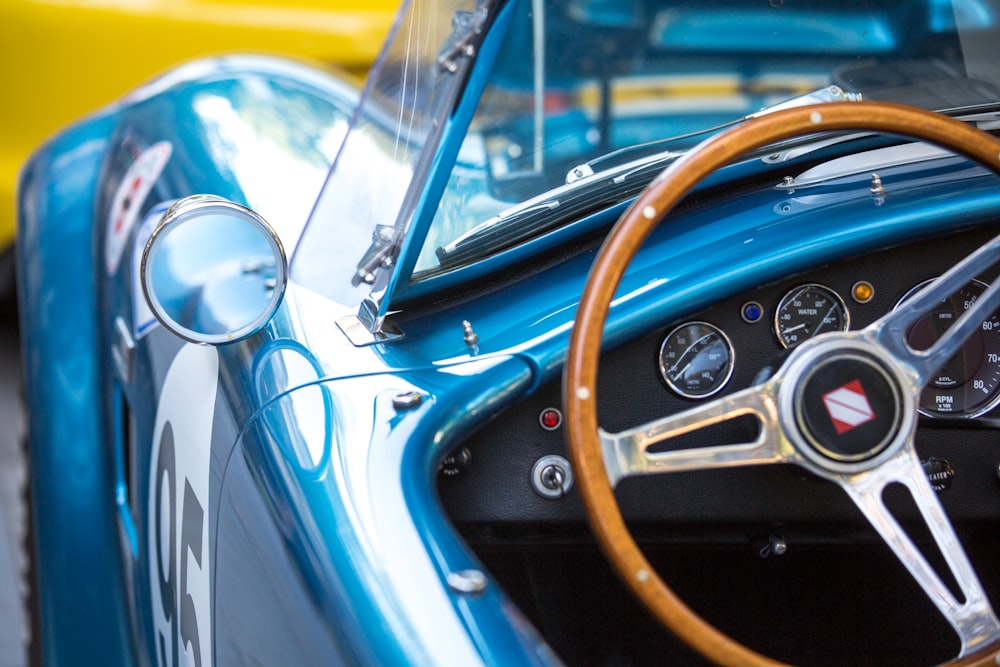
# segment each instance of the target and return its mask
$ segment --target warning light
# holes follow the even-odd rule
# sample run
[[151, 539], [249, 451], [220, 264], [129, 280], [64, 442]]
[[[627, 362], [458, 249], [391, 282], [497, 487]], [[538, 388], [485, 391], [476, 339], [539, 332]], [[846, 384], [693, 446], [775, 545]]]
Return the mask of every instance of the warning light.
[[874, 289], [870, 282], [864, 281], [858, 281], [852, 288], [852, 297], [857, 303], [862, 304], [867, 303], [874, 297]]
[[556, 430], [562, 424], [562, 414], [557, 408], [546, 408], [539, 414], [539, 422], [543, 429], [550, 431]]
[[763, 308], [759, 302], [751, 301], [743, 304], [741, 311], [741, 316], [744, 321], [751, 324], [759, 322], [763, 315]]

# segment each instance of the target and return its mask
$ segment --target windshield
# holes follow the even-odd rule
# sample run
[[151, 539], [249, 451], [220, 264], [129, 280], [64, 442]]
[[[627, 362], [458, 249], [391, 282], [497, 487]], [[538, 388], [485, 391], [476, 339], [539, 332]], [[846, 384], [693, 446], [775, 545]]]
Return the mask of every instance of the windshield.
[[[542, 217], [564, 225], [610, 200], [579, 197], [603, 170], [631, 165], [644, 156], [682, 150], [708, 132], [791, 98], [822, 90], [838, 91], [831, 99], [879, 99], [946, 111], [1000, 101], [1000, 40], [996, 39], [998, 0], [513, 0], [512, 18], [494, 26], [505, 30], [486, 84], [453, 164], [439, 165], [447, 179], [440, 198], [426, 204], [420, 215], [430, 217], [411, 277], [416, 282], [472, 264], [549, 231]], [[378, 187], [391, 191], [367, 207], [362, 248], [352, 245], [355, 266], [372, 244], [373, 224], [394, 225], [403, 202], [399, 184], [409, 182], [415, 161], [402, 161], [399, 174], [387, 173]], [[521, 217], [529, 222], [516, 234], [500, 234], [497, 229]], [[370, 197], [371, 182], [350, 189]], [[616, 194], [621, 200], [636, 193], [634, 185]], [[341, 217], [353, 208], [339, 205]]]
[[460, 72], [451, 70], [448, 56], [485, 20], [485, 10], [477, 9], [476, 0], [414, 0], [404, 3], [384, 50], [371, 72], [351, 125], [293, 257], [292, 276], [300, 283], [348, 307], [360, 304], [376, 283], [376, 270], [392, 262], [392, 251], [398, 248], [408, 222], [408, 215], [418, 194], [415, 178], [426, 175], [426, 163], [461, 81]]

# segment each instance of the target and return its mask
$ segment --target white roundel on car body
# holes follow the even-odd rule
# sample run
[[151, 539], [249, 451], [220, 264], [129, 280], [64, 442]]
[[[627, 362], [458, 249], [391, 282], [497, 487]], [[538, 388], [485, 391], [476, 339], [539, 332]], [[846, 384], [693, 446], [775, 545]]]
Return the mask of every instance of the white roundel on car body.
[[177, 354], [167, 372], [159, 399], [151, 451], [147, 505], [147, 550], [151, 612], [157, 664], [161, 667], [184, 665], [208, 667], [212, 664], [212, 633], [209, 526], [209, 478], [212, 431], [218, 380], [218, 356], [214, 347], [187, 343]]
[[128, 168], [118, 186], [112, 199], [105, 237], [105, 261], [108, 275], [112, 275], [117, 271], [121, 258], [132, 228], [139, 215], [141, 207], [156, 181], [158, 180], [172, 153], [172, 145], [165, 141], [154, 144], [143, 151]]
[[139, 225], [134, 238], [132, 255], [131, 294], [133, 308], [132, 322], [134, 339], [139, 340], [156, 327], [158, 322], [147, 302], [141, 286], [141, 262], [144, 248], [156, 226], [174, 200], [169, 200], [155, 205], [149, 210]]

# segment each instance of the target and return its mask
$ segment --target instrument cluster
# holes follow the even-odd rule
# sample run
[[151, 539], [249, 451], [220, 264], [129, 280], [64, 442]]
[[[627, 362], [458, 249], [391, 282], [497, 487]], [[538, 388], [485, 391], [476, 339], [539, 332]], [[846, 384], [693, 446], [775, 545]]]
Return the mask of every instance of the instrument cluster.
[[[922, 414], [932, 417], [974, 418], [988, 412], [1000, 402], [1000, 310], [991, 314], [954, 357], [949, 360], [922, 393], [919, 407]], [[770, 320], [773, 326], [774, 342], [782, 349], [790, 349], [821, 333], [850, 330], [852, 321], [851, 307], [859, 307], [872, 301], [876, 289], [871, 282], [862, 279], [854, 282], [847, 299], [834, 289], [818, 282], [804, 282], [784, 291], [770, 312], [758, 301], [743, 302], [740, 311], [742, 321], [749, 325]], [[659, 353], [659, 372], [667, 387], [680, 398], [696, 400], [704, 399], [724, 390], [739, 362], [731, 337], [723, 327], [706, 320], [699, 319], [683, 323], [670, 330], [663, 339]], [[974, 279], [913, 325], [906, 335], [909, 346], [918, 351], [928, 349], [988, 287], [987, 283]], [[895, 308], [930, 283], [930, 278], [913, 286], [896, 302]]]
[[[789, 349], [827, 331], [864, 330], [995, 235], [996, 229], [963, 230], [945, 238], [930, 238], [810, 268], [743, 291], [707, 299], [708, 303], [664, 318], [662, 327], [636, 332], [634, 338], [602, 352], [597, 387], [598, 424], [608, 433], [619, 433], [749, 387], [782, 363]], [[450, 517], [486, 543], [525, 537], [538, 541], [537, 527], [549, 526], [552, 539], [562, 540], [584, 521], [583, 508], [575, 499], [565, 441], [562, 377], [554, 377], [497, 417], [462, 444], [442, 468], [440, 492]], [[793, 466], [749, 466], [704, 473], [697, 471], [668, 476], [640, 476], [624, 479], [616, 490], [625, 516], [636, 526], [670, 525], [665, 533], [652, 528], [650, 539], [683, 539], [687, 528], [700, 535], [707, 524], [740, 540], [763, 520], [797, 526], [802, 540], [812, 525], [822, 527], [822, 540], [831, 524], [849, 526], [853, 509], [836, 486], [816, 483]], [[916, 449], [954, 521], [995, 517], [996, 448], [1000, 418], [1000, 313], [992, 313], [924, 389], [919, 406], [924, 418], [914, 436]], [[905, 334], [913, 349], [926, 349], [999, 277], [997, 266], [937, 305]], [[746, 415], [676, 436], [669, 447], [692, 448], [753, 441], [759, 430], [758, 420]]]

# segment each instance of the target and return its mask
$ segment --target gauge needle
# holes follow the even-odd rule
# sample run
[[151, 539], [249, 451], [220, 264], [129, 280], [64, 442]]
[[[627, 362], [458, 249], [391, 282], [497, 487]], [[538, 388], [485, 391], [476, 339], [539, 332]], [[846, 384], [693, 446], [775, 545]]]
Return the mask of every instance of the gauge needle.
[[804, 328], [808, 325], [805, 322], [796, 326], [781, 330], [786, 334], [791, 333]]
[[822, 320], [821, 320], [812, 335], [818, 334], [826, 322], [829, 321], [831, 315], [837, 307], [836, 304], [827, 311]]
[[703, 336], [695, 341], [685, 349], [677, 363], [667, 373], [676, 378], [678, 376], [677, 367], [683, 360], [688, 359], [687, 363], [680, 370], [680, 374], [684, 374], [697, 357], [697, 352], [693, 352], [705, 341], [711, 338], [714, 335], [710, 333]]

